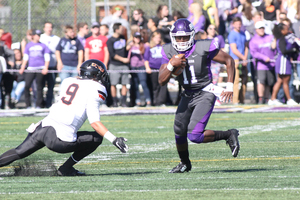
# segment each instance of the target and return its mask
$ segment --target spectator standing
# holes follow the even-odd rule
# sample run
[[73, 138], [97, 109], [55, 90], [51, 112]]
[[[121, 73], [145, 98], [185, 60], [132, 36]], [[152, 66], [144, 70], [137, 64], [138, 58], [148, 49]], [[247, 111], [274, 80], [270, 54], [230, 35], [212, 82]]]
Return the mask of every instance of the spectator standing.
[[275, 25], [273, 32], [274, 32], [274, 36], [277, 40], [277, 46], [278, 56], [275, 63], [275, 71], [277, 76], [277, 80], [273, 88], [273, 90], [271, 98], [268, 102], [269, 105], [282, 105], [282, 103], [277, 99], [276, 98], [281, 85], [283, 86], [283, 89], [287, 99], [287, 105], [297, 105], [297, 103], [291, 98], [289, 88], [289, 82], [291, 77], [292, 65], [291, 60], [293, 56], [296, 52], [297, 50], [295, 47], [294, 43], [298, 40], [294, 37], [286, 37], [290, 35], [289, 27], [282, 23], [277, 24], [279, 25]]
[[[20, 101], [21, 97], [23, 94], [25, 87], [25, 77], [24, 73], [22, 74], [21, 74], [18, 72], [14, 72], [14, 77], [13, 88], [11, 94], [11, 107], [14, 108], [16, 104]], [[22, 53], [20, 49], [14, 49], [15, 60], [15, 64], [13, 68], [13, 69], [18, 70], [21, 68], [22, 62], [23, 56], [22, 58]]]
[[100, 27], [100, 35], [107, 37], [108, 40], [109, 37], [108, 32], [109, 34], [109, 28], [107, 24], [101, 24]]
[[148, 41], [149, 43], [152, 37], [153, 32], [155, 32], [159, 31], [163, 37], [163, 33], [157, 28], [159, 20], [158, 22], [157, 18], [153, 17], [155, 18], [151, 18], [149, 19], [147, 24], [149, 32], [149, 39]]
[[160, 66], [161, 66], [162, 56], [161, 51], [162, 53], [162, 46], [164, 43], [162, 38], [162, 34], [158, 31], [154, 31], [152, 35], [150, 41], [150, 46], [145, 49], [145, 53], [144, 55], [146, 72], [151, 75], [151, 79], [153, 94], [153, 105], [158, 106], [162, 106], [166, 104], [167, 98], [167, 94], [168, 90], [167, 89], [167, 85], [161, 86], [160, 86], [158, 82], [158, 78], [159, 72], [153, 71], [151, 70], [159, 70]]
[[[133, 41], [130, 46], [131, 46], [129, 50], [130, 66], [132, 70], [140, 70], [144, 71], [146, 70], [144, 62], [144, 54], [146, 46], [145, 45], [142, 41], [141, 33], [137, 32], [134, 35]], [[133, 89], [135, 92], [136, 99], [134, 103], [138, 106], [142, 106], [141, 101], [139, 89], [139, 84], [143, 85], [142, 86], [145, 98], [145, 105], [147, 106], [151, 106], [151, 100], [150, 93], [149, 89], [147, 85], [147, 76], [146, 72], [140, 72], [138, 73], [133, 73], [132, 72], [131, 77], [133, 81]]]
[[136, 32], [140, 32], [140, 27], [137, 25], [131, 25], [130, 29], [131, 27], [131, 34], [127, 40], [127, 44], [126, 48], [127, 52], [129, 50], [131, 46], [129, 45], [133, 42], [134, 36], [134, 35]]
[[[40, 39], [41, 31], [36, 29], [32, 30], [33, 34], [33, 41], [27, 44], [25, 48], [22, 65], [19, 72], [22, 75], [24, 72], [26, 66], [28, 62], [28, 65], [27, 70], [36, 72], [25, 72], [25, 99], [26, 107], [29, 108], [31, 107], [31, 101], [30, 88], [32, 83], [34, 79], [36, 79], [37, 89], [36, 109], [37, 108], [42, 108], [43, 98], [43, 89], [44, 83], [43, 85], [45, 75], [48, 73], [48, 69], [50, 61], [50, 51], [46, 45], [40, 42], [39, 43]], [[41, 72], [37, 72], [36, 71], [37, 70], [41, 70]]]
[[154, 20], [154, 21], [158, 21], [158, 25], [157, 28], [161, 30], [163, 34], [163, 39], [165, 43], [170, 43], [171, 41], [169, 33], [171, 27], [174, 22], [173, 16], [169, 15], [169, 10], [167, 5], [163, 4], [164, 5], [159, 5], [157, 9], [157, 15]]
[[26, 38], [23, 38], [21, 42], [21, 51], [23, 55], [24, 53], [25, 47], [27, 43], [32, 41], [32, 36], [33, 38], [32, 34], [32, 30], [30, 29], [26, 31]]
[[[248, 76], [247, 67], [247, 62], [248, 48], [246, 45], [246, 38], [245, 34], [241, 29], [242, 25], [242, 21], [240, 17], [235, 17], [232, 24], [233, 26], [233, 30], [229, 33], [228, 37], [228, 41], [230, 46], [229, 51], [230, 56], [235, 60], [235, 70], [236, 70], [234, 83], [233, 90], [234, 88], [233, 97], [233, 103], [235, 104], [242, 103], [243, 105], [245, 98], [246, 88]], [[240, 89], [239, 87], [239, 81], [240, 77], [243, 80], [241, 81], [242, 85]], [[243, 61], [241, 65], [240, 66], [239, 61]], [[242, 69], [239, 69], [239, 65], [240, 67]]]
[[85, 46], [86, 38], [86, 34], [87, 36], [89, 31], [88, 24], [85, 22], [81, 22], [77, 24], [78, 33], [77, 34], [77, 38], [81, 43], [83, 47]]
[[257, 12], [256, 8], [252, 6], [252, 4], [251, 0], [240, 0], [238, 1], [242, 4], [238, 6], [238, 11], [237, 15], [241, 17], [242, 21], [242, 25], [245, 27], [245, 31], [248, 31], [250, 33], [252, 30], [252, 32], [255, 31], [250, 29], [252, 28], [254, 23], [253, 18], [254, 14]]
[[140, 30], [145, 29], [147, 29], [147, 25], [148, 21], [144, 16], [144, 11], [141, 9], [135, 9], [133, 12], [133, 16], [132, 18], [131, 25], [138, 25], [140, 29]]
[[276, 54], [276, 41], [273, 35], [265, 34], [265, 25], [263, 21], [260, 21], [255, 23], [256, 33], [252, 38], [249, 43], [249, 49], [252, 56], [255, 60], [257, 72], [257, 90], [259, 99], [258, 102], [259, 104], [263, 104], [267, 102], [270, 97], [270, 92], [276, 80], [275, 75], [275, 64], [273, 61]]
[[10, 49], [11, 49], [12, 39], [12, 34], [8, 32], [5, 32], [3, 28], [0, 28], [0, 36], [1, 34], [0, 39], [0, 41], [4, 41], [6, 46]]
[[275, 23], [281, 21], [279, 20], [280, 8], [280, 4], [278, 1], [272, 0], [263, 0], [259, 7], [257, 7], [257, 9], [260, 13], [261, 11], [262, 16], [265, 21], [267, 27], [272, 31]]
[[200, 30], [205, 30], [205, 21], [206, 21], [205, 17], [202, 12], [202, 5], [199, 4], [201, 3], [193, 2], [193, 0], [189, 0], [189, 15], [187, 19], [194, 25], [195, 31], [196, 32], [198, 32]]
[[[117, 92], [116, 87], [117, 83], [122, 85], [121, 94], [121, 103], [122, 107], [127, 107], [127, 101], [126, 103], [127, 93], [127, 89], [126, 85], [129, 84], [129, 73], [127, 72], [122, 72], [130, 70], [128, 65], [129, 61], [127, 57], [126, 45], [126, 41], [123, 35], [122, 36], [123, 31], [123, 27], [121, 23], [115, 23], [113, 26], [114, 34], [108, 39], [107, 44], [108, 49], [110, 58], [109, 70], [111, 71], [110, 75], [111, 87], [111, 93], [113, 100], [113, 107], [117, 107], [118, 105]], [[117, 71], [118, 72], [113, 72], [113, 71]]]
[[224, 37], [228, 36], [227, 35], [229, 24], [238, 10], [237, 7], [238, 7], [238, 3], [237, 0], [215, 0], [216, 5], [217, 5], [219, 17], [219, 34], [223, 36]]
[[[55, 57], [56, 47], [60, 40], [60, 38], [52, 33], [53, 29], [53, 24], [50, 22], [46, 22], [44, 25], [44, 29], [43, 27], [44, 32], [40, 37], [40, 42], [46, 45], [50, 51], [50, 57], [49, 70], [56, 70], [57, 64], [56, 55]], [[53, 92], [57, 74], [53, 72], [50, 72], [46, 74], [45, 81], [46, 84], [47, 82], [47, 92], [46, 96], [45, 107], [47, 108], [51, 107], [54, 95]]]
[[[7, 73], [6, 71], [10, 66], [14, 66], [14, 53], [7, 45], [6, 46], [4, 41], [0, 41], [0, 105], [3, 110], [5, 107], [5, 96], [8, 95], [10, 95], [10, 93], [8, 94], [8, 89], [5, 84], [5, 74]], [[4, 90], [3, 92], [2, 88], [2, 83], [3, 81]], [[1, 38], [1, 34], [0, 32], [0, 36]]]
[[173, 20], [176, 21], [179, 19], [183, 18], [187, 18], [182, 14], [183, 13], [178, 10], [174, 10], [176, 11], [173, 11], [172, 16], [173, 16]]
[[111, 37], [114, 33], [113, 26], [115, 23], [121, 23], [124, 28], [126, 28], [126, 32], [124, 29], [123, 31], [128, 34], [124, 35], [124, 36], [127, 40], [127, 36], [131, 35], [130, 34], [130, 28], [129, 24], [127, 20], [122, 18], [122, 15], [125, 10], [126, 9], [122, 6], [120, 5], [116, 5], [112, 7], [111, 11], [112, 15], [107, 16], [102, 19], [101, 24], [107, 24], [109, 27], [109, 34]]
[[80, 67], [83, 61], [83, 51], [84, 49], [80, 41], [76, 36], [75, 38], [75, 33], [72, 26], [68, 25], [65, 28], [64, 33], [65, 31], [65, 37], [61, 38], [61, 39], [56, 48], [57, 68], [59, 72], [60, 70], [60, 76], [62, 82], [65, 78], [71, 77], [74, 77], [78, 75], [80, 71]]
[[92, 36], [86, 39], [86, 43], [84, 48], [85, 50], [85, 60], [94, 59], [100, 60], [102, 62], [107, 66], [109, 58], [109, 54], [107, 46], [107, 37], [100, 35], [100, 25], [98, 22], [94, 22], [92, 25], [91, 32], [92, 30]]
[[[286, 40], [287, 40], [292, 43], [293, 43], [293, 47], [297, 48], [299, 51], [299, 45], [297, 44], [296, 35], [294, 34], [294, 30], [292, 29], [292, 25], [290, 19], [289, 19], [285, 17], [281, 19], [281, 22], [287, 26], [288, 26], [289, 30], [289, 34], [285, 36]], [[294, 78], [294, 64], [292, 64], [291, 71], [291, 77], [289, 83], [289, 90], [291, 98], [292, 99], [294, 99], [294, 88], [293, 84]], [[281, 87], [278, 92], [277, 97], [277, 99], [281, 100], [281, 102], [286, 102], [286, 97], [284, 93], [283, 87]], [[291, 59], [294, 61], [297, 60], [298, 55], [298, 51], [293, 54]]]
[[218, 11], [215, 0], [204, 0], [203, 3], [203, 13], [206, 19], [209, 23], [206, 25], [208, 28], [208, 25], [212, 24], [216, 26], [218, 30], [219, 24], [219, 18]]

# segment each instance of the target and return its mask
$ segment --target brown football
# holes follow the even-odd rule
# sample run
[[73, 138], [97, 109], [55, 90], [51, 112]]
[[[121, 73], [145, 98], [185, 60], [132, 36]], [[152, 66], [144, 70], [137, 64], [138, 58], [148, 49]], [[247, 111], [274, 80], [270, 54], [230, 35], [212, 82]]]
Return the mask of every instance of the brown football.
[[[184, 68], [179, 67], [175, 67], [172, 72], [172, 73], [174, 76], [178, 76], [179, 75], [183, 72]], [[179, 55], [175, 55], [177, 56], [181, 56], [183, 54], [177, 54]], [[185, 59], [184, 56], [183, 58]]]

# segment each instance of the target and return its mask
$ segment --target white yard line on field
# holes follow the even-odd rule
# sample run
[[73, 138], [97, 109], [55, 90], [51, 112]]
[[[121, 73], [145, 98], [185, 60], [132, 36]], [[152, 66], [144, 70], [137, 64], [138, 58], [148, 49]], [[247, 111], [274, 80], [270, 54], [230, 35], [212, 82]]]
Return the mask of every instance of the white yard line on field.
[[298, 120], [293, 121], [289, 121], [283, 120], [281, 123], [277, 122], [272, 122], [268, 124], [262, 125], [256, 125], [248, 127], [240, 128], [238, 129], [240, 134], [240, 136], [246, 135], [259, 132], [267, 132], [284, 128], [291, 127], [300, 126], [300, 121]]

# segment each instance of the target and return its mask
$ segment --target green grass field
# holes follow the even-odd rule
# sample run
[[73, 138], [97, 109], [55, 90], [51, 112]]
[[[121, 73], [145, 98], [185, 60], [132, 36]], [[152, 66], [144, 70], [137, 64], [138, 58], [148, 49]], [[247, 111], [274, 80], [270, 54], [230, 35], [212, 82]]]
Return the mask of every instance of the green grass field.
[[[241, 149], [237, 158], [232, 157], [229, 147], [222, 141], [206, 144], [190, 144], [190, 157], [193, 167], [189, 173], [179, 174], [168, 174], [169, 170], [178, 164], [179, 160], [176, 150], [173, 129], [173, 123], [174, 115], [101, 116], [102, 121], [111, 132], [118, 136], [123, 136], [128, 139], [129, 153], [123, 154], [106, 140], [96, 151], [75, 166], [79, 170], [86, 172], [88, 176], [82, 177], [67, 177], [51, 176], [42, 168], [52, 163], [57, 167], [63, 163], [71, 154], [58, 154], [44, 148], [23, 160], [17, 161], [6, 167], [0, 168], [0, 199], [84, 199], [189, 199], [254, 199], [300, 199], [300, 136], [299, 132], [300, 126], [299, 113], [258, 113], [246, 114], [240, 113], [236, 114], [213, 114], [207, 128], [215, 130], [226, 130], [232, 128], [240, 129], [240, 141]], [[36, 122], [42, 118], [36, 117], [13, 117], [9, 118], [0, 118], [0, 154], [19, 145], [27, 135], [25, 130], [32, 122]], [[14, 176], [14, 166], [20, 165], [25, 162], [32, 163], [32, 168], [38, 168], [42, 172], [37, 176]], [[92, 130], [86, 122], [82, 129]]]

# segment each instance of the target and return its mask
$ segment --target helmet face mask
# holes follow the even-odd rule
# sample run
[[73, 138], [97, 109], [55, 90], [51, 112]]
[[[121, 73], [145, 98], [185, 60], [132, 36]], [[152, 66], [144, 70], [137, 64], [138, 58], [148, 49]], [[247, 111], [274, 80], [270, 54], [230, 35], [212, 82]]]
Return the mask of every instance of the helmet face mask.
[[91, 79], [99, 82], [105, 86], [108, 84], [108, 74], [105, 65], [100, 61], [95, 59], [91, 59], [86, 61], [81, 65], [80, 70], [80, 75], [82, 79]]
[[[195, 30], [193, 25], [191, 22], [186, 19], [178, 19], [172, 26], [170, 30], [170, 36], [172, 44], [173, 47], [178, 51], [185, 51], [192, 47], [194, 43]], [[181, 42], [177, 42], [175, 38], [179, 36], [190, 36], [189, 40], [187, 41]]]

